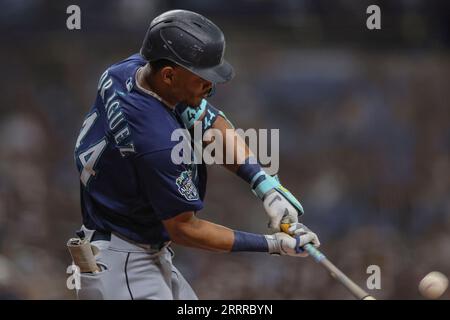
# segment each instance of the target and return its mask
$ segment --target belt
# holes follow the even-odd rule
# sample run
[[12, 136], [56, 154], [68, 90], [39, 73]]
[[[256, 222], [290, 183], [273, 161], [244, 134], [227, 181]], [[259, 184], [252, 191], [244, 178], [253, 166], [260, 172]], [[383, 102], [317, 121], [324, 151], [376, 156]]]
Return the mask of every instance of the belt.
[[114, 233], [115, 236], [129, 243], [133, 244], [146, 250], [154, 250], [159, 251], [165, 247], [169, 246], [171, 242], [172, 241], [153, 243], [149, 244], [139, 243], [135, 241], [125, 237], [123, 235], [116, 233]]
[[[114, 235], [128, 242], [148, 250], [148, 249], [152, 250], [156, 250], [158, 251], [162, 249], [170, 244], [170, 241], [166, 242], [162, 242], [149, 244], [144, 244], [138, 243], [123, 236], [119, 234], [115, 233], [114, 234]], [[112, 233], [103, 231], [95, 230], [91, 238], [90, 242], [99, 241], [111, 241], [111, 234]], [[81, 230], [77, 232], [78, 236], [83, 239], [85, 235], [84, 231]]]
[[109, 233], [96, 230], [93, 235], [91, 239], [91, 242], [98, 241], [102, 241], [100, 240], [106, 241], [110, 241], [111, 239], [111, 234]]

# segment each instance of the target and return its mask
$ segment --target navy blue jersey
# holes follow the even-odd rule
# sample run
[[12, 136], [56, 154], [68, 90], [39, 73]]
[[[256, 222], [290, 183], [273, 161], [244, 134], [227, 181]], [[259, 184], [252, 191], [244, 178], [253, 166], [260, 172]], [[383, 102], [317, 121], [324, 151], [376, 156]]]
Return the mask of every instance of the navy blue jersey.
[[136, 71], [147, 63], [140, 54], [136, 54], [108, 68], [100, 78], [96, 100], [84, 122], [77, 140], [75, 150], [75, 158], [81, 181], [81, 202], [83, 223], [87, 228], [118, 233], [136, 242], [150, 244], [170, 240], [161, 221], [186, 211], [196, 211], [202, 208], [206, 185], [206, 170], [203, 165], [187, 164], [174, 164], [171, 158], [172, 148], [179, 142], [171, 140], [172, 131], [185, 127], [175, 111], [171, 110], [150, 93], [136, 85]]

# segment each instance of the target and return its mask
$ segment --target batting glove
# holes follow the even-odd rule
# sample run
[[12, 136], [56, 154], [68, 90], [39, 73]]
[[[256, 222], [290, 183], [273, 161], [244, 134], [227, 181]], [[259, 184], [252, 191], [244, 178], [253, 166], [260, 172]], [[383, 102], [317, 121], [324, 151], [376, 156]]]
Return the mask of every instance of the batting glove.
[[272, 254], [285, 255], [297, 257], [306, 257], [309, 255], [307, 251], [302, 248], [305, 245], [310, 243], [317, 248], [320, 244], [318, 238], [316, 234], [310, 231], [306, 231], [304, 228], [303, 231], [293, 237], [283, 232], [276, 233], [271, 235], [264, 235], [268, 243], [269, 253]]
[[263, 204], [266, 212], [269, 218], [268, 228], [271, 233], [280, 232], [280, 227], [281, 221], [290, 224], [298, 222], [298, 212], [294, 206], [282, 196], [279, 192], [273, 190], [264, 197]]

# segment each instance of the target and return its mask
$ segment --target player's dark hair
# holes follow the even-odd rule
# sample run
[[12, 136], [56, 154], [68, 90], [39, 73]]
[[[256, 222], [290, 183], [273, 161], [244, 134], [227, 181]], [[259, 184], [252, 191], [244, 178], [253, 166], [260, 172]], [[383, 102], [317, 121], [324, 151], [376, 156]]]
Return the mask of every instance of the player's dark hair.
[[170, 67], [174, 67], [178, 66], [177, 64], [167, 59], [158, 59], [160, 60], [151, 61], [149, 62], [151, 69], [153, 72], [157, 72], [163, 68], [168, 66]]

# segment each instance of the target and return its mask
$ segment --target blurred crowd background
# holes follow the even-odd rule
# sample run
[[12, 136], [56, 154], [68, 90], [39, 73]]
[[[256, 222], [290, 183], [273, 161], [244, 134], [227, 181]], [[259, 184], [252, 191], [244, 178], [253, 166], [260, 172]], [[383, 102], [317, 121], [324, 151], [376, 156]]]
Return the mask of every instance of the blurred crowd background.
[[[64, 244], [80, 225], [79, 180], [73, 158], [74, 145], [81, 124], [95, 97], [98, 78], [108, 66], [138, 51], [149, 22], [158, 14], [173, 8], [189, 9], [206, 15], [224, 30], [227, 42], [226, 58], [234, 65], [237, 75], [231, 83], [221, 86], [210, 102], [222, 109], [238, 128], [280, 128], [280, 180], [301, 201], [306, 212], [302, 221], [319, 234], [324, 253], [355, 281], [365, 287], [368, 265], [378, 265], [381, 269], [381, 290], [368, 290], [379, 299], [421, 299], [416, 286], [428, 271], [438, 270], [450, 277], [450, 55], [449, 12], [446, 1], [251, 0], [183, 1], [130, 0], [90, 1], [0, 0], [0, 57], [2, 73], [0, 79], [0, 298], [39, 299], [73, 299], [76, 295], [66, 287], [66, 268], [72, 262]], [[351, 295], [311, 260], [246, 253], [220, 254], [175, 246], [175, 265], [182, 271], [201, 299], [351, 299]], [[263, 207], [244, 182], [219, 167], [210, 167], [206, 206], [199, 216], [235, 229], [265, 233], [267, 222]], [[366, 27], [366, 7], [376, 3], [381, 7], [382, 30], [369, 31]], [[66, 7], [77, 3], [81, 9], [81, 30], [69, 31], [66, 27]]]

